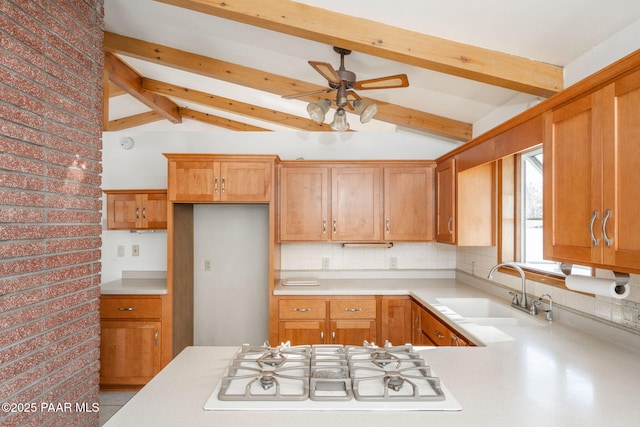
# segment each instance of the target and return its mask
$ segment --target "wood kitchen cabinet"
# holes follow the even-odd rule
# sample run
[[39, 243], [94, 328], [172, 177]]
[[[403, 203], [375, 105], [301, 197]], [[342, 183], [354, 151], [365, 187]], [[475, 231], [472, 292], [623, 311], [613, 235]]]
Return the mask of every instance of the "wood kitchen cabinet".
[[271, 200], [271, 182], [275, 156], [230, 156], [198, 154], [164, 154], [169, 160], [168, 178], [169, 198], [172, 202], [267, 202]]
[[640, 148], [637, 143], [640, 132], [640, 71], [636, 71], [592, 93], [553, 110], [545, 114], [544, 169], [544, 254], [546, 259], [634, 273], [640, 272], [640, 187], [637, 183], [637, 172], [640, 168]]
[[413, 301], [412, 309], [413, 319], [413, 335], [414, 345], [458, 346], [466, 346], [473, 345], [471, 341], [451, 327], [447, 325], [442, 321], [428, 309], [415, 301]]
[[104, 190], [107, 200], [107, 229], [114, 230], [144, 230], [167, 229], [167, 190]]
[[384, 241], [429, 241], [434, 240], [434, 228], [433, 224], [434, 206], [434, 167], [384, 167]]
[[494, 246], [496, 236], [496, 172], [495, 161], [457, 172], [456, 158], [450, 158], [438, 164], [436, 171], [436, 191], [437, 195], [436, 220], [436, 238], [438, 242], [455, 244], [459, 246]]
[[160, 297], [146, 296], [119, 296], [103, 295], [100, 299], [100, 318], [101, 334], [100, 357], [100, 384], [102, 388], [121, 389], [136, 389], [142, 387], [162, 369], [162, 301]]
[[279, 215], [279, 236], [281, 241], [329, 241], [352, 242], [409, 241], [431, 241], [434, 237], [433, 225], [434, 205], [433, 197], [434, 185], [434, 163], [428, 162], [407, 164], [395, 163], [351, 163], [338, 162], [334, 164], [306, 163], [291, 162], [282, 165], [280, 170]]
[[380, 345], [388, 341], [395, 346], [407, 343], [413, 343], [413, 338], [412, 331], [413, 327], [412, 316], [412, 300], [407, 296], [381, 296], [380, 324]]
[[329, 167], [303, 167], [287, 166], [280, 169], [280, 207], [279, 211], [280, 217], [280, 240], [285, 241], [325, 241], [330, 239], [328, 224], [330, 220], [329, 211]]
[[289, 341], [292, 345], [315, 344], [328, 344], [361, 345], [364, 340], [374, 342], [377, 336], [376, 309], [376, 301], [375, 297], [349, 298], [311, 298], [281, 297], [278, 302], [279, 312], [278, 328], [280, 341]]

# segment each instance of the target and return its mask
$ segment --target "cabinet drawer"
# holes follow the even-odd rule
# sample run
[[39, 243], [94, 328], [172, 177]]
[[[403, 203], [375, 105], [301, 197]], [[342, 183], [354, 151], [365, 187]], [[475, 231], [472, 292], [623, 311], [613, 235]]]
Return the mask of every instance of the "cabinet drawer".
[[330, 319], [376, 319], [376, 299], [338, 299], [330, 301]]
[[161, 298], [142, 298], [120, 297], [101, 297], [100, 302], [100, 317], [104, 319], [159, 319], [161, 316]]
[[326, 300], [306, 299], [284, 299], [279, 301], [279, 319], [324, 319], [326, 316]]
[[424, 310], [422, 310], [421, 317], [421, 328], [423, 333], [434, 343], [439, 346], [447, 346], [451, 345], [452, 337], [451, 331], [444, 325], [430, 314]]

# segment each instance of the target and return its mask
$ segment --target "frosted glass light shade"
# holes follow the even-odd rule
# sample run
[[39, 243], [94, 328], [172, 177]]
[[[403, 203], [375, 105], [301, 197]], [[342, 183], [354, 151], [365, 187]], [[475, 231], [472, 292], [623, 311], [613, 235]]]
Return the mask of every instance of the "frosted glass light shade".
[[307, 107], [307, 111], [311, 119], [316, 123], [320, 124], [324, 121], [326, 113], [330, 110], [331, 100], [325, 99], [320, 101], [309, 103]]
[[349, 131], [349, 124], [347, 120], [346, 114], [343, 108], [338, 108], [335, 114], [334, 119], [330, 126], [333, 130], [342, 132], [343, 131]]

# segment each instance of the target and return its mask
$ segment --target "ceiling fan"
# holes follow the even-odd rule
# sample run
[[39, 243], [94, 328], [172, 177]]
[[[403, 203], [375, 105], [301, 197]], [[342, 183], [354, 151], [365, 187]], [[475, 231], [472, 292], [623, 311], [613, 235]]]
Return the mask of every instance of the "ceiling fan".
[[[314, 61], [307, 61], [311, 66], [328, 81], [329, 88], [298, 94], [282, 96], [286, 99], [291, 99], [336, 91], [336, 101], [337, 111], [330, 128], [340, 131], [345, 131], [349, 129], [344, 108], [347, 107], [353, 110], [359, 115], [362, 123], [370, 121], [377, 112], [377, 106], [361, 99], [354, 90], [364, 90], [408, 87], [409, 83], [406, 74], [401, 74], [377, 78], [358, 81], [355, 73], [346, 69], [344, 65], [344, 56], [350, 54], [351, 50], [338, 47], [333, 47], [334, 51], [340, 55], [340, 67], [336, 70], [330, 63]], [[319, 124], [323, 122], [331, 104], [331, 100], [326, 99], [311, 103], [306, 107], [311, 119]]]

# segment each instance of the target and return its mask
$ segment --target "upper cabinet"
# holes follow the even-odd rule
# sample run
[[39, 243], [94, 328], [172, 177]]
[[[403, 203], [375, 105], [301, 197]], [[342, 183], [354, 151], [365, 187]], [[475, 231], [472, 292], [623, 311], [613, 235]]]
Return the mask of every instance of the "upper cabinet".
[[198, 154], [165, 154], [169, 161], [168, 179], [169, 199], [174, 202], [269, 202], [271, 198], [273, 168], [275, 163], [275, 156], [233, 156]]
[[425, 241], [433, 239], [433, 165], [421, 166], [412, 165], [408, 166], [377, 164], [324, 164], [293, 162], [282, 165], [280, 172], [280, 241], [330, 241], [353, 242], [404, 241]]
[[597, 91], [555, 109], [545, 114], [544, 169], [544, 226], [545, 258], [557, 261], [590, 265], [631, 272], [640, 272], [640, 223], [637, 219], [640, 215], [640, 188], [637, 184], [637, 172], [640, 168], [640, 147], [638, 143], [640, 132], [640, 71], [636, 71]]
[[393, 241], [434, 241], [434, 182], [435, 168], [431, 166], [422, 166], [418, 167], [384, 167], [384, 240]]
[[167, 190], [104, 190], [107, 198], [107, 229], [114, 230], [161, 229], [167, 229]]
[[443, 243], [455, 243], [455, 224], [456, 178], [455, 158], [450, 158], [437, 164], [436, 175], [437, 200], [436, 221], [436, 241]]
[[496, 225], [496, 172], [495, 163], [491, 162], [457, 172], [456, 158], [450, 158], [438, 164], [437, 169], [437, 186], [436, 233], [437, 241], [443, 243], [451, 243], [461, 246], [491, 246], [495, 245]]

